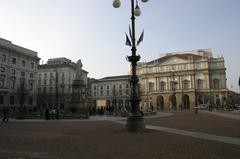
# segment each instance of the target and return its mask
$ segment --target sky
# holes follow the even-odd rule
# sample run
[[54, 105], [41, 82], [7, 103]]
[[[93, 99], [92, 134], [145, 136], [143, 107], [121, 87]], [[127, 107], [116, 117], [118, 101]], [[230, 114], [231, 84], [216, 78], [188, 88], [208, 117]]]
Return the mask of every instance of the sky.
[[[112, 0], [0, 0], [0, 37], [11, 41], [15, 44], [36, 51], [41, 59], [41, 63], [46, 63], [48, 58], [65, 57], [75, 62], [81, 58], [83, 65], [83, 69], [89, 72], [89, 77], [96, 78], [102, 78], [108, 76], [125, 75], [128, 71], [128, 63], [126, 60], [126, 56], [131, 54], [131, 48], [125, 45], [125, 32], [128, 32], [128, 28], [130, 23], [130, 0], [121, 0], [121, 7], [117, 9], [112, 7]], [[160, 54], [165, 53], [201, 49], [212, 48], [213, 56], [223, 55], [225, 59], [226, 71], [228, 88], [239, 92], [238, 81], [240, 74], [239, 64], [240, 58], [240, 0], [149, 0], [148, 3], [143, 3], [139, 0], [139, 6], [142, 12], [141, 16], [136, 18], [136, 37], [138, 38], [144, 28], [144, 39], [137, 49], [137, 54], [141, 54], [141, 61], [148, 61], [158, 58]]]

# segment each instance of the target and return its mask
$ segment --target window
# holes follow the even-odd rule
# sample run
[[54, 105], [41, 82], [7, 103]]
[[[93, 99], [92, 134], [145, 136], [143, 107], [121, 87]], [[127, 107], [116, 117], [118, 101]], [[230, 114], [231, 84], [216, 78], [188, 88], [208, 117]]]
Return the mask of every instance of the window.
[[41, 87], [38, 88], [38, 92], [40, 95], [41, 91]]
[[149, 89], [150, 93], [152, 91], [154, 91], [154, 83], [153, 82], [149, 82]]
[[162, 81], [161, 83], [160, 81], [160, 91], [165, 91], [166, 89], [166, 82]]
[[12, 58], [12, 64], [14, 64], [15, 66], [16, 62], [16, 58]]
[[103, 96], [103, 91], [101, 89], [100, 95]]
[[109, 90], [107, 90], [107, 96], [109, 96]]
[[1, 60], [3, 62], [7, 61], [6, 60], [6, 55], [2, 55]]
[[4, 87], [5, 83], [5, 77], [0, 77], [0, 87]]
[[96, 97], [96, 92], [94, 92], [94, 97]]
[[196, 64], [196, 69], [201, 69], [201, 64], [199, 63]]
[[11, 79], [10, 82], [10, 89], [14, 89], [15, 87], [15, 79]]
[[24, 77], [25, 77], [25, 72], [21, 72], [21, 76]]
[[33, 81], [30, 81], [29, 84], [29, 90], [32, 91], [33, 89]]
[[33, 73], [30, 73], [29, 77], [30, 75], [30, 78], [33, 78]]
[[14, 96], [10, 96], [10, 105], [14, 105]]
[[44, 79], [44, 85], [47, 85], [47, 81], [48, 80]]
[[197, 81], [197, 88], [199, 89], [203, 89], [203, 80], [199, 79]]
[[185, 90], [190, 88], [190, 82], [188, 80], [184, 80], [183, 83], [183, 89], [185, 89]]
[[119, 90], [119, 95], [122, 96], [122, 90]]
[[34, 63], [32, 61], [30, 64], [31, 69], [34, 69]]
[[1, 67], [0, 70], [1, 72], [5, 72], [5, 67]]
[[11, 69], [11, 74], [14, 75], [16, 74], [16, 70], [15, 69]]
[[39, 79], [41, 79], [41, 74], [38, 75]]
[[51, 71], [50, 76], [50, 78], [53, 78], [53, 73]]
[[46, 80], [47, 76], [47, 73], [44, 73], [44, 77]]
[[4, 96], [2, 95], [0, 95], [0, 104], [4, 104]]
[[220, 88], [219, 83], [219, 79], [214, 79], [213, 82], [213, 88], [215, 89], [219, 89]]
[[38, 80], [38, 85], [41, 85], [41, 79]]
[[122, 85], [119, 85], [119, 88], [122, 89]]
[[187, 64], [184, 64], [183, 67], [184, 70], [188, 69], [187, 68]]
[[96, 85], [94, 85], [94, 90], [96, 90]]
[[26, 65], [26, 64], [25, 60], [22, 60], [22, 67], [25, 67]]
[[49, 84], [52, 85], [53, 84], [53, 80], [51, 79], [49, 79]]

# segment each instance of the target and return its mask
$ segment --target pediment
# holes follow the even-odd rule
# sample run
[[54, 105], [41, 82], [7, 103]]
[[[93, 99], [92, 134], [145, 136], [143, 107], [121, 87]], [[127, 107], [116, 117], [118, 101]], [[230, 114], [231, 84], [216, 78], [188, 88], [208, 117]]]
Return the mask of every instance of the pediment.
[[178, 57], [172, 56], [174, 57], [170, 57], [160, 62], [159, 64], [164, 65], [166, 65], [179, 64], [188, 62], [189, 61]]

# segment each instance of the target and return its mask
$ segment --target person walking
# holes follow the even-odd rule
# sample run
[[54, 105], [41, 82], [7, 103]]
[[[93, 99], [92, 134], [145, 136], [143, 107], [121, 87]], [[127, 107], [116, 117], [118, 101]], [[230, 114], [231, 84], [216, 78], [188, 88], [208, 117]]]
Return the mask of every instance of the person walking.
[[3, 117], [2, 121], [4, 122], [8, 122], [9, 120], [8, 116], [9, 114], [9, 109], [7, 107], [3, 107]]

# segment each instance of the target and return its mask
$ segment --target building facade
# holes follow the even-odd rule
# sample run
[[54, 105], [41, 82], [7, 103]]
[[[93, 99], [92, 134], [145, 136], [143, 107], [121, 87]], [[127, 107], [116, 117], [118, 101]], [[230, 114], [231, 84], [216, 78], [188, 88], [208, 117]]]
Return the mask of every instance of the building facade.
[[[67, 101], [68, 103], [71, 98], [72, 90], [73, 79], [74, 81], [76, 77], [76, 63], [75, 63], [68, 59], [63, 57], [64, 58], [57, 58], [49, 59], [46, 64], [40, 65], [39, 64], [38, 70], [37, 81], [37, 85], [38, 107], [42, 110], [43, 110], [47, 107], [51, 108], [55, 108], [57, 107], [64, 111]], [[87, 78], [88, 72], [84, 70], [82, 70], [82, 77], [84, 81], [84, 83], [86, 86], [88, 82]]]
[[37, 69], [39, 62], [40, 58], [38, 57], [37, 52], [30, 50], [14, 44], [10, 41], [0, 38], [0, 107], [6, 106], [11, 108], [13, 112], [21, 106], [30, 111], [36, 108], [36, 100], [37, 102], [36, 94], [36, 90]]
[[97, 80], [92, 80], [91, 87], [91, 95], [92, 99], [93, 107], [98, 108], [102, 107], [107, 108], [111, 107], [112, 109], [116, 110], [129, 109], [130, 104], [129, 99], [130, 101], [130, 87], [129, 78], [128, 74], [123, 76], [115, 76], [107, 77]]
[[209, 106], [216, 107], [224, 107], [226, 104], [227, 97], [226, 74], [226, 70], [223, 57], [213, 57], [211, 49], [204, 49], [202, 50], [197, 50], [180, 52], [170, 53], [166, 54], [159, 58], [152, 61], [143, 63], [139, 63], [137, 67], [137, 73], [139, 78], [141, 97], [141, 104], [143, 108], [149, 107], [153, 107], [154, 110], [188, 109], [192, 109], [196, 106], [201, 104], [205, 104]]

